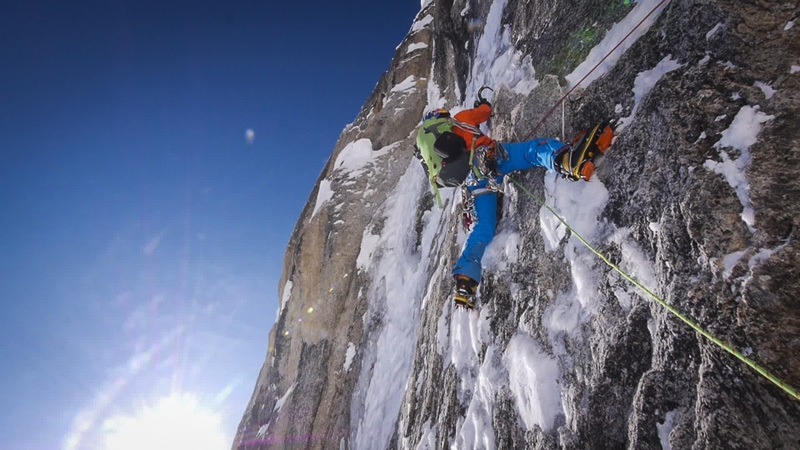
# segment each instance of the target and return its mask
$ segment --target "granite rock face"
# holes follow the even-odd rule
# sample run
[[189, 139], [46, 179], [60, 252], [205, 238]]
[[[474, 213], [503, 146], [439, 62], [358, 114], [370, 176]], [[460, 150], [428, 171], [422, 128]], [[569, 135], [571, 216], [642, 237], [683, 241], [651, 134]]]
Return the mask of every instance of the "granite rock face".
[[[791, 386], [800, 387], [800, 251], [794, 235], [800, 222], [800, 23], [800, 7], [792, 2], [686, 0], [625, 2], [618, 0], [448, 0], [425, 3], [360, 114], [341, 134], [288, 243], [280, 289], [281, 309], [270, 334], [269, 351], [232, 447], [236, 449], [299, 448], [697, 448], [800, 448], [800, 402], [684, 323], [590, 252], [575, 236], [576, 231], [616, 264], [675, 308]], [[611, 151], [600, 160], [592, 182], [570, 183], [538, 168], [516, 175], [506, 184], [498, 235], [487, 253], [477, 309], [470, 313], [452, 308], [450, 271], [464, 241], [454, 190], [443, 189], [444, 208], [439, 207], [412, 149], [422, 112], [433, 107], [469, 108], [482, 84], [492, 84], [494, 113], [487, 132], [500, 141], [529, 140], [532, 136], [569, 137], [600, 119], [619, 118], [620, 130]], [[609, 61], [578, 86], [582, 62], [598, 60], [640, 22]], [[558, 222], [539, 201], [563, 215], [573, 230]], [[562, 107], [552, 108], [569, 91]]]

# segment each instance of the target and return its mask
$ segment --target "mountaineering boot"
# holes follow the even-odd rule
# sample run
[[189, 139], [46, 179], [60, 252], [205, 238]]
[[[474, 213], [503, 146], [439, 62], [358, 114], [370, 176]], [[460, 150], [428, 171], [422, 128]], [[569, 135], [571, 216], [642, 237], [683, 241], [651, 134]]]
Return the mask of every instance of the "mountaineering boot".
[[457, 274], [455, 277], [454, 300], [457, 307], [462, 307], [468, 309], [473, 309], [475, 304], [475, 297], [478, 284], [475, 280], [465, 275]]
[[604, 154], [611, 145], [614, 135], [614, 127], [608, 122], [603, 122], [587, 129], [578, 134], [573, 140], [572, 145], [565, 146], [555, 157], [554, 164], [557, 171], [566, 179], [573, 181], [584, 180], [589, 181], [594, 171], [594, 161], [598, 154]]

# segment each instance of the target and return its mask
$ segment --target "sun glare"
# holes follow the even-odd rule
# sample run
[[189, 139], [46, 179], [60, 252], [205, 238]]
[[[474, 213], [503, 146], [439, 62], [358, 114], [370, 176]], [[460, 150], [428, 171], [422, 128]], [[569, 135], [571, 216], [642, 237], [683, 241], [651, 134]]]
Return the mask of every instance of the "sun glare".
[[103, 425], [105, 448], [109, 450], [151, 450], [168, 449], [217, 450], [229, 448], [230, 444], [222, 430], [222, 419], [220, 414], [203, 410], [194, 396], [187, 394], [176, 394], [160, 399], [155, 406], [145, 406], [135, 417], [120, 415], [107, 419]]

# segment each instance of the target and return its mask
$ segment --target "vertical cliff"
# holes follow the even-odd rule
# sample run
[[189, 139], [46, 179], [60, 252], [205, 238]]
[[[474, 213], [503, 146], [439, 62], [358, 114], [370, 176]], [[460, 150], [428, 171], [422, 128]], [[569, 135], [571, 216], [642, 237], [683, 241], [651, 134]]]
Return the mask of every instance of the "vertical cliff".
[[[800, 222], [800, 133], [796, 124], [800, 106], [800, 10], [794, 3], [732, 0], [572, 0], [427, 0], [359, 116], [342, 132], [288, 243], [280, 286], [281, 306], [270, 335], [269, 350], [233, 446], [237, 449], [300, 448], [800, 448], [800, 402], [670, 314], [591, 252], [574, 234], [579, 233], [609, 259], [688, 317], [792, 386], [800, 386], [800, 252], [793, 236]], [[436, 206], [422, 168], [412, 155], [414, 136], [424, 110], [444, 106], [455, 110], [470, 107], [481, 85], [494, 86], [494, 115], [486, 132], [500, 141], [569, 136], [600, 119], [619, 119], [619, 135], [590, 183], [571, 183], [536, 168], [505, 183], [504, 214], [486, 256], [478, 308], [470, 313], [452, 308], [450, 270], [466, 237], [459, 224], [455, 190], [443, 189], [444, 209]], [[570, 230], [536, 199], [565, 218]]]

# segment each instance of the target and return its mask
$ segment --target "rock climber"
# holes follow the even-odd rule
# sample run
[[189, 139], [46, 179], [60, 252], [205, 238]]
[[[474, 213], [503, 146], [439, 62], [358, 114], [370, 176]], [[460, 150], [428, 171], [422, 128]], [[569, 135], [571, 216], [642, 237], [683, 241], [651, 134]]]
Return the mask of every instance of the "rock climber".
[[438, 201], [442, 207], [439, 187], [459, 187], [462, 195], [462, 224], [470, 231], [462, 252], [452, 271], [454, 279], [454, 300], [457, 307], [474, 308], [477, 288], [481, 280], [481, 260], [496, 231], [499, 204], [502, 200], [502, 183], [505, 175], [535, 167], [542, 167], [558, 173], [571, 181], [589, 180], [594, 170], [594, 158], [610, 147], [614, 129], [607, 123], [596, 125], [580, 133], [570, 145], [553, 138], [539, 138], [528, 141], [512, 143], [495, 141], [480, 130], [479, 125], [489, 120], [492, 113], [492, 104], [481, 95], [482, 87], [473, 108], [462, 111], [452, 116], [448, 110], [439, 108], [426, 113], [417, 135], [415, 154], [422, 162], [428, 174]]

